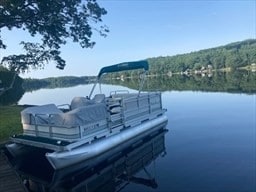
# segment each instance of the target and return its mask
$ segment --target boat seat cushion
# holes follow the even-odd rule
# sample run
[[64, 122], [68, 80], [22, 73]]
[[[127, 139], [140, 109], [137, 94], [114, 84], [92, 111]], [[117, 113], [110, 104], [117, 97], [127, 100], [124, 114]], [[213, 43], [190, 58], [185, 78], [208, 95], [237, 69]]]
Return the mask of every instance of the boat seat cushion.
[[96, 94], [93, 99], [94, 102], [95, 100], [95, 103], [101, 103], [105, 101], [105, 94]]
[[47, 117], [48, 119], [49, 115], [56, 114], [63, 114], [63, 112], [59, 109], [58, 109], [56, 105], [52, 104], [48, 104], [46, 105], [31, 107], [29, 107], [21, 111], [21, 120], [23, 124], [30, 124], [45, 123], [46, 119]]
[[97, 103], [103, 103], [105, 100], [105, 95], [103, 94], [96, 94], [92, 100], [89, 99], [85, 97], [77, 97], [73, 98], [73, 100], [71, 102], [71, 110], [81, 107], [91, 105]]
[[85, 106], [94, 104], [96, 102], [85, 97], [76, 97], [72, 99], [70, 107], [72, 111], [73, 110], [77, 108]]
[[77, 108], [73, 110], [66, 113], [60, 114], [56, 114], [51, 116], [50, 118], [51, 118], [50, 122], [52, 125], [68, 127], [81, 126], [87, 124], [94, 123], [98, 121], [106, 120], [107, 114], [106, 107], [104, 104], [100, 103], [98, 104], [90, 105]]

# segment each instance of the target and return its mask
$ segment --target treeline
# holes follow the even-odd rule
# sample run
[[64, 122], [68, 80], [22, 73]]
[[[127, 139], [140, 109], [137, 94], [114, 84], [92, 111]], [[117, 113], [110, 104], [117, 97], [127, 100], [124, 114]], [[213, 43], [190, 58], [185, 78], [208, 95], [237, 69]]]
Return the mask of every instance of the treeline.
[[[151, 58], [147, 59], [149, 63], [149, 75], [154, 76], [156, 75], [178, 73], [188, 71], [192, 71], [199, 70], [203, 68], [211, 69], [213, 71], [217, 69], [221, 69], [226, 68], [235, 69], [251, 65], [256, 62], [256, 39], [250, 39], [244, 41], [232, 43], [224, 46], [202, 50], [200, 51], [172, 56], [160, 57]], [[95, 81], [95, 77], [85, 76], [81, 77], [67, 76], [62, 77], [53, 78], [37, 79], [24, 79], [22, 87], [27, 91], [36, 90], [42, 88], [47, 88], [68, 87], [75, 86], [79, 84], [87, 84]], [[104, 77], [107, 79], [118, 78], [125, 79], [128, 77], [137, 77], [143, 70], [134, 70], [132, 71], [127, 71], [116, 73], [109, 74]], [[4, 77], [0, 73], [0, 87], [6, 87], [11, 78], [11, 72], [4, 68], [0, 66], [0, 70], [2, 73], [10, 73], [9, 76]], [[186, 77], [180, 77], [182, 79]], [[164, 84], [167, 82], [163, 82]]]
[[54, 77], [42, 79], [34, 79], [30, 78], [24, 79], [23, 86], [23, 88], [27, 91], [31, 91], [43, 88], [53, 88], [70, 87], [75, 86], [79, 84], [88, 84], [95, 80], [95, 77], [91, 76], [76, 77], [74, 76], [62, 76], [64, 77], [60, 77], [52, 78]]
[[[175, 75], [171, 77], [165, 75], [154, 77], [148, 77], [144, 85], [144, 91], [171, 91], [175, 90], [182, 91], [186, 90], [199, 91], [220, 92], [241, 93], [245, 93], [252, 94], [256, 93], [256, 88], [255, 84], [256, 80], [256, 73], [249, 73], [245, 71], [235, 71], [229, 73], [223, 72], [214, 73], [213, 76], [208, 77], [206, 76], [203, 77], [199, 75], [188, 76], [184, 75]], [[135, 90], [139, 88], [139, 79], [133, 78], [129, 79], [129, 78], [124, 81], [118, 80], [113, 79], [105, 82], [111, 84], [121, 85]]]
[[210, 66], [214, 69], [218, 69], [227, 68], [235, 69], [256, 63], [256, 39], [250, 39], [244, 41], [232, 43], [227, 45], [203, 50], [189, 53], [172, 56], [161, 57], [149, 58], [148, 60], [150, 69], [149, 70], [149, 74], [153, 75], [158, 74], [166, 74], [172, 72], [183, 72], [190, 69], [195, 70], [201, 69], [202, 67], [206, 68]]

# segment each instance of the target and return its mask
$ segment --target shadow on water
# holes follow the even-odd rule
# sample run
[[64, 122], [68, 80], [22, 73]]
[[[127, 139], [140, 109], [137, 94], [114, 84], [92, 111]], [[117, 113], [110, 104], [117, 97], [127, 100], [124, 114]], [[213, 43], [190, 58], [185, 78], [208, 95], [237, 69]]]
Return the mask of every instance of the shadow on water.
[[[23, 178], [26, 185], [30, 191], [119, 191], [125, 188], [130, 183], [134, 183], [155, 189], [158, 187], [155, 175], [148, 171], [148, 167], [154, 162], [155, 166], [155, 160], [161, 156], [165, 156], [166, 152], [165, 145], [165, 135], [167, 131], [164, 126], [145, 137], [144, 138], [136, 139], [130, 141], [101, 155], [94, 158], [64, 169], [54, 171], [44, 156], [45, 151], [40, 154], [33, 153], [29, 153], [29, 155], [37, 156], [38, 161], [34, 162], [30, 160], [20, 163], [10, 159], [10, 161], [14, 166], [18, 174]], [[140, 172], [144, 172], [143, 177], [135, 175]]]

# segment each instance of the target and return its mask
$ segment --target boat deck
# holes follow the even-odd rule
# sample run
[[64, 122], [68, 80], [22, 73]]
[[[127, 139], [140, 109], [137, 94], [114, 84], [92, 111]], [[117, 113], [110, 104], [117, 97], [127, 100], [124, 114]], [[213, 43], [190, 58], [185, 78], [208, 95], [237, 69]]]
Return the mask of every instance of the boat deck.
[[26, 135], [16, 135], [15, 138], [18, 139], [22, 139], [38, 142], [45, 143], [53, 145], [61, 146], [65, 146], [70, 144], [70, 142], [64, 141], [58, 142], [58, 140], [51, 139], [43, 137], [38, 137]]
[[38, 137], [27, 135], [16, 135], [12, 137], [11, 136], [11, 140], [15, 140], [16, 143], [25, 144], [30, 145], [36, 147], [45, 148], [53, 150], [62, 150], [72, 142], [64, 141], [62, 141], [49, 138], [42, 137]]

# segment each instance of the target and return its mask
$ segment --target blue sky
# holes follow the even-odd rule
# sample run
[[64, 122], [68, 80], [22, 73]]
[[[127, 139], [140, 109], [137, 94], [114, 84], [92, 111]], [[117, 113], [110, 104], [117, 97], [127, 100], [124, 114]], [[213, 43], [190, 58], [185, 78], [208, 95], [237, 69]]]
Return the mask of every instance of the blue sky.
[[[144, 59], [151, 57], [163, 56], [181, 54], [222, 45], [251, 38], [256, 38], [256, 0], [204, 0], [199, 1], [193, 0], [182, 1], [176, 0], [98, 0], [99, 4], [107, 10], [108, 14], [103, 17], [103, 23], [109, 27], [110, 32], [106, 38], [100, 36], [96, 34], [92, 37], [96, 42], [94, 49], [82, 49], [77, 45], [70, 42], [61, 49], [63, 58], [67, 61], [67, 65], [63, 71], [56, 69], [54, 64], [49, 64], [42, 70], [32, 71], [21, 76], [24, 77], [41, 78], [53, 76], [73, 75], [77, 76], [90, 75], [96, 75], [101, 67], [127, 61], [132, 61]], [[2, 30], [1, 35], [8, 47], [5, 51], [1, 50], [0, 57], [8, 54], [21, 52], [21, 47], [17, 44], [22, 40], [31, 40], [30, 36], [26, 33], [14, 30], [12, 31]]]

